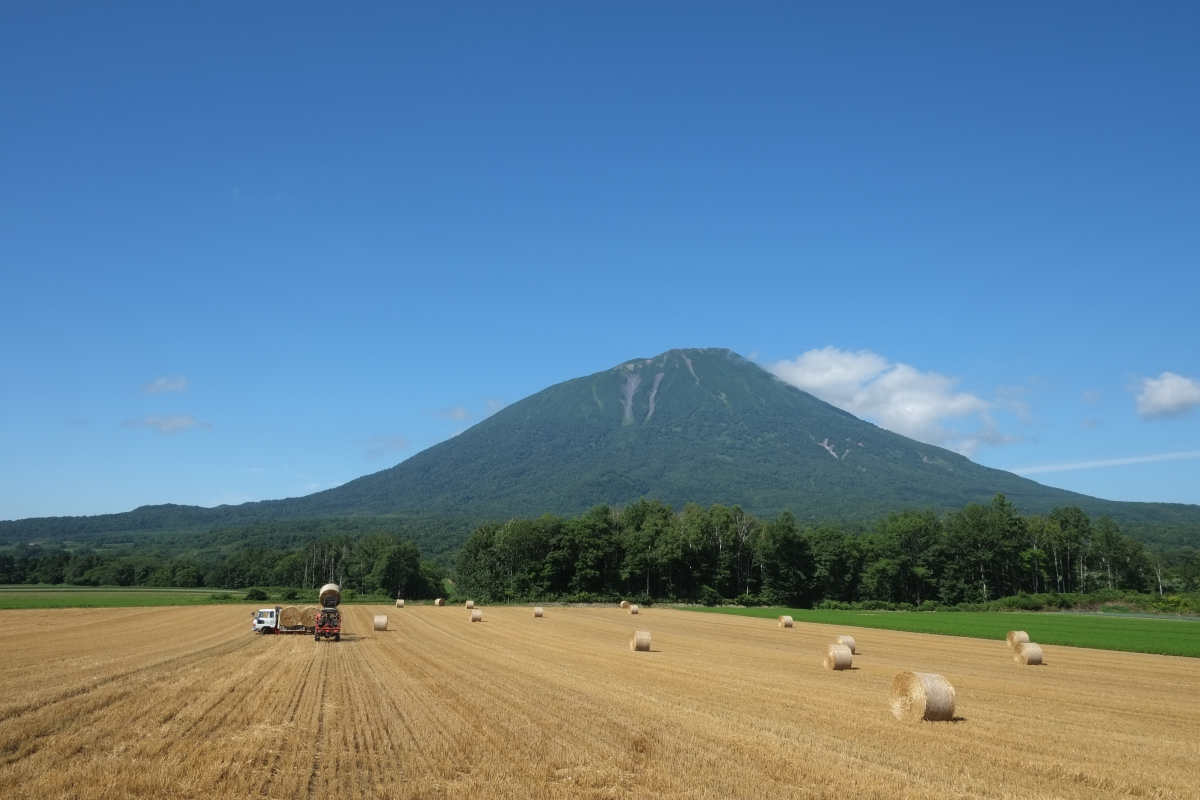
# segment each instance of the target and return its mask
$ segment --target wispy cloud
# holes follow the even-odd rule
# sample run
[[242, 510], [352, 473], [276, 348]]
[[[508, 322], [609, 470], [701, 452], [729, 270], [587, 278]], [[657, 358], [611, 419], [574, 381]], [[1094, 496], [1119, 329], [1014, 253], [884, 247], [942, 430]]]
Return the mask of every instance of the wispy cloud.
[[1097, 460], [1015, 468], [1008, 471], [1018, 474], [1024, 475], [1089, 469], [1188, 459], [1200, 458], [1200, 451], [1184, 451], [1180, 452], [1153, 455]]
[[1136, 398], [1138, 415], [1148, 419], [1176, 417], [1184, 415], [1200, 404], [1200, 382], [1172, 372], [1164, 372], [1157, 378], [1145, 378], [1141, 380]]
[[171, 392], [180, 393], [184, 392], [188, 385], [188, 378], [181, 376], [165, 376], [156, 379], [143, 387], [143, 393], [148, 394], [155, 394]]
[[127, 420], [122, 423], [122, 427], [130, 429], [148, 428], [164, 434], [174, 434], [195, 427], [210, 429], [212, 425], [206, 422], [200, 422], [190, 415], [171, 415], [169, 416], [150, 416]]
[[410, 445], [409, 441], [403, 436], [375, 436], [365, 440], [355, 440], [354, 445], [367, 445], [368, 449], [364, 453], [364, 458], [368, 460], [376, 460], [388, 454], [408, 449]]
[[[998, 404], [1024, 418], [1028, 413], [1023, 403], [1013, 399], [991, 401], [967, 392], [956, 391], [958, 379], [931, 372], [924, 372], [906, 364], [894, 362], [871, 351], [844, 351], [834, 347], [807, 351], [796, 358], [768, 365], [769, 369], [783, 380], [853, 414], [873, 420], [885, 428], [920, 441], [950, 448], [969, 456], [983, 444], [1000, 445], [1016, 441], [1015, 437], [1002, 433], [991, 412]], [[968, 422], [967, 431], [951, 423], [956, 420]]]
[[489, 417], [505, 407], [506, 404], [491, 397], [485, 399], [486, 406], [485, 417]]
[[436, 416], [446, 419], [457, 421], [462, 421], [470, 419], [474, 415], [470, 411], [460, 404], [459, 406], [437, 409], [431, 412]]

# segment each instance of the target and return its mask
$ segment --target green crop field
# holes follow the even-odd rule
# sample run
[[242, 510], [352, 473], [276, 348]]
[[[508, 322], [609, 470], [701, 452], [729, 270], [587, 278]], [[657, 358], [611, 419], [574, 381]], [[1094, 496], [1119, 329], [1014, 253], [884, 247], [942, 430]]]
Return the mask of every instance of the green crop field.
[[[214, 593], [222, 594], [225, 590], [117, 587], [39, 587], [23, 585], [0, 586], [0, 609], [79, 608], [192, 605], [216, 602], [212, 597]], [[245, 592], [231, 593], [233, 599], [240, 600]]]
[[795, 621], [1002, 640], [1010, 630], [1025, 630], [1036, 643], [1181, 656], [1200, 657], [1200, 620], [1170, 618], [1164, 619], [1130, 616], [1035, 612], [901, 612], [879, 611], [826, 611], [777, 608], [688, 607], [696, 611], [741, 615], [774, 619], [782, 614], [791, 615]]

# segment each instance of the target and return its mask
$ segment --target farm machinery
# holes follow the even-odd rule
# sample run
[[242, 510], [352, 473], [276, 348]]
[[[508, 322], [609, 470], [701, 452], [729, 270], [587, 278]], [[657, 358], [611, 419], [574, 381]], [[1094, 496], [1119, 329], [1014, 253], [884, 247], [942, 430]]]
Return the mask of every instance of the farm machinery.
[[319, 593], [320, 608], [317, 614], [313, 631], [315, 640], [319, 642], [323, 638], [331, 638], [335, 641], [340, 641], [340, 612], [338, 608], [341, 597], [340, 587], [336, 584], [331, 583], [323, 586]]
[[341, 597], [340, 586], [331, 583], [323, 586], [319, 593], [319, 608], [309, 606], [302, 609], [294, 606], [278, 606], [258, 610], [255, 614], [253, 624], [254, 632], [265, 634], [298, 633], [313, 634], [317, 642], [324, 638], [331, 638], [335, 641], [340, 641], [340, 613], [338, 609]]

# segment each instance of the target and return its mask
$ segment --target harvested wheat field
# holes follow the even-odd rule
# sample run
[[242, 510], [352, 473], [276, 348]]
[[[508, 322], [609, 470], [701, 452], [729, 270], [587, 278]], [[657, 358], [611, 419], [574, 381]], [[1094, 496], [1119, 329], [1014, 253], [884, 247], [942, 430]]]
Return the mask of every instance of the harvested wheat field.
[[[831, 637], [847, 629], [800, 623], [783, 631], [771, 620], [648, 609], [637, 624], [653, 635], [651, 652], [631, 652], [629, 615], [618, 608], [560, 608], [538, 620], [525, 608], [491, 608], [487, 624], [471, 625], [442, 609], [417, 605], [390, 619], [388, 631], [371, 630], [383, 607], [344, 607], [343, 641], [318, 643], [308, 636], [254, 636], [247, 607], [214, 607], [8, 611], [0, 614], [0, 792], [5, 798], [48, 797], [478, 798], [601, 797], [1002, 798], [1197, 797], [1194, 767], [1200, 757], [1200, 660], [1045, 646], [1047, 667], [1017, 665], [1004, 642], [854, 628], [858, 652], [849, 671], [823, 670], [822, 659]], [[956, 688], [954, 722], [897, 722], [888, 702], [894, 678], [902, 671], [938, 672]]]

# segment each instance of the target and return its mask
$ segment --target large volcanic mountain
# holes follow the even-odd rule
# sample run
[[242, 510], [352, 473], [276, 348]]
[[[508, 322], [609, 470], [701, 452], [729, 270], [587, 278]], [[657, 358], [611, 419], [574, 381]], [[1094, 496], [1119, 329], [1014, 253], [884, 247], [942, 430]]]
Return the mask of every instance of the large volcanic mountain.
[[1055, 505], [1079, 505], [1093, 513], [1125, 517], [1137, 507], [1139, 516], [1156, 507], [1173, 519], [1170, 508], [1200, 521], [1200, 507], [1115, 503], [1045, 486], [1007, 472], [980, 466], [961, 455], [881, 429], [783, 382], [754, 363], [725, 348], [673, 350], [550, 387], [508, 407], [457, 436], [428, 449], [394, 467], [288, 503], [311, 514], [457, 512], [496, 517], [579, 512], [599, 503], [622, 504], [644, 497], [660, 499], [680, 508], [685, 502], [738, 504], [752, 513], [772, 516], [787, 508], [803, 519], [866, 519], [905, 507], [958, 508], [971, 501], [985, 502], [1001, 491], [1025, 513], [1049, 511]]
[[280, 519], [387, 514], [487, 518], [580, 512], [598, 503], [623, 504], [642, 498], [658, 498], [680, 508], [685, 502], [738, 504], [755, 515], [772, 516], [787, 508], [803, 520], [869, 520], [902, 508], [953, 509], [1003, 493], [1024, 513], [1045, 512], [1057, 505], [1077, 505], [1094, 515], [1106, 514], [1137, 527], [1184, 529], [1189, 540], [1200, 530], [1200, 507], [1192, 505], [1111, 502], [1048, 487], [1007, 472], [981, 466], [960, 455], [898, 435], [861, 420], [783, 382], [760, 367], [727, 349], [678, 349], [555, 385], [509, 406], [457, 436], [428, 449], [391, 468], [306, 497], [207, 509], [179, 506], [144, 507], [124, 514], [0, 523], [0, 535], [44, 531], [157, 530]]

